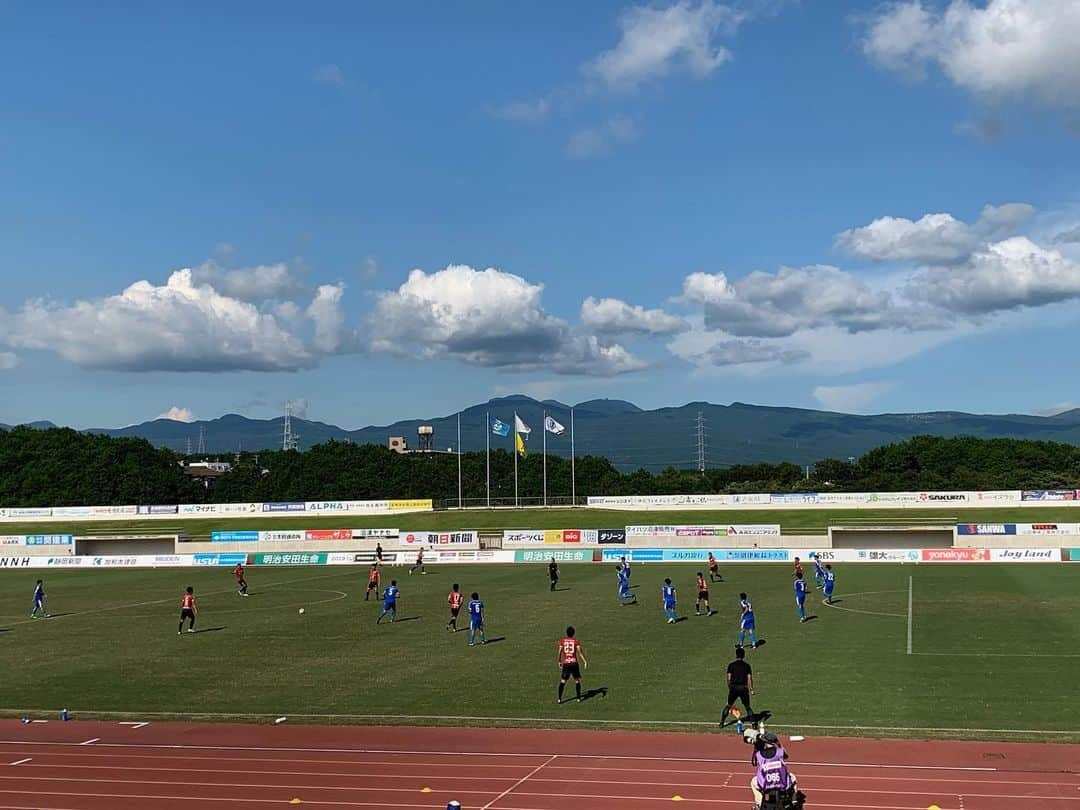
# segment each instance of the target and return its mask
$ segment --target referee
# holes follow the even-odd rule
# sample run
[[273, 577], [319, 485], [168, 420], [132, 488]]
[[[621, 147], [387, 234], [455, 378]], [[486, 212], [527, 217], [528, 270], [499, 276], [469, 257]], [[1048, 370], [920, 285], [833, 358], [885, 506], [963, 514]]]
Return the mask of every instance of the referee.
[[750, 698], [754, 691], [752, 669], [750, 665], [744, 660], [746, 651], [740, 647], [735, 650], [736, 659], [727, 666], [727, 677], [728, 693], [727, 702], [723, 710], [721, 721], [721, 728], [725, 725], [730, 712], [737, 700], [741, 700], [748, 717], [752, 714]]

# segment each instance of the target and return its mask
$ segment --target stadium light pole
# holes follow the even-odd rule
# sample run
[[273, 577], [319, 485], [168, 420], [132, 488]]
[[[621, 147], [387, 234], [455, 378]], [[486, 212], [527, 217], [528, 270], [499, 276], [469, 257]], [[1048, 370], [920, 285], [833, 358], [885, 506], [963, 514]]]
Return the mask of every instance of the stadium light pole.
[[546, 451], [547, 419], [546, 409], [543, 414], [543, 428], [542, 432], [543, 440], [543, 506], [547, 508], [547, 484], [546, 461]]
[[462, 473], [461, 431], [461, 413], [459, 412], [457, 416], [457, 451], [458, 461], [457, 465], [458, 485], [458, 509], [463, 509]]

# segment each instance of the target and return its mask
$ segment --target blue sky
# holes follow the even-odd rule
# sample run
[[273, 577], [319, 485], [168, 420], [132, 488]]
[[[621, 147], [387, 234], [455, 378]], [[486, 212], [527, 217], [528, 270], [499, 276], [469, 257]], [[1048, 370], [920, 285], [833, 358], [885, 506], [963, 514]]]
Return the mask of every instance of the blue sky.
[[496, 395], [520, 392], [572, 402], [606, 395], [654, 408], [696, 400], [753, 402], [867, 412], [944, 409], [1039, 412], [1080, 404], [1070, 360], [1080, 329], [1080, 8], [1074, 0], [867, 3], [686, 0], [674, 3], [432, 3], [201, 4], [151, 9], [139, 4], [0, 4], [0, 422], [46, 419], [79, 427], [124, 425], [159, 416], [277, 415], [285, 399], [303, 401], [307, 417], [351, 427], [442, 414]]

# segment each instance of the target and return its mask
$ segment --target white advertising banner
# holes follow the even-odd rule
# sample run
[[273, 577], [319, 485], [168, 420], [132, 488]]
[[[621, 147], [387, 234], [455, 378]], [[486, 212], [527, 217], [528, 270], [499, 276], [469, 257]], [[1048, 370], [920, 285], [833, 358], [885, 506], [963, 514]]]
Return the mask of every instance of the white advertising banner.
[[545, 542], [545, 530], [507, 530], [503, 532], [503, 544], [506, 546], [523, 545], [542, 544]]
[[1040, 563], [1053, 563], [1062, 561], [1061, 549], [1055, 548], [1031, 549], [1024, 548], [1011, 548], [1007, 549], [990, 549], [990, 560], [994, 562]]
[[473, 531], [429, 532], [423, 531], [419, 532], [404, 531], [398, 537], [399, 545], [418, 547], [478, 546], [478, 533]]
[[664, 536], [687, 537], [719, 537], [742, 536], [779, 536], [782, 528], [776, 523], [766, 525], [718, 525], [696, 526], [663, 525], [631, 526], [626, 526], [626, 537], [655, 537]]

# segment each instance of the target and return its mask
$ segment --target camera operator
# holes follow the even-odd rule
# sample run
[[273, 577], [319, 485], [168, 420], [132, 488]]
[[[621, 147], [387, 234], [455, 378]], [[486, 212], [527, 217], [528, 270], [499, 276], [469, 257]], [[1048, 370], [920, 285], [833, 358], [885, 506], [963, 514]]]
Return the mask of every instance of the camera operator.
[[753, 740], [754, 750], [752, 762], [758, 770], [751, 782], [751, 787], [755, 801], [755, 807], [760, 809], [766, 792], [772, 790], [778, 791], [783, 801], [782, 807], [800, 806], [796, 775], [788, 769], [787, 762], [788, 756], [775, 735], [769, 732], [755, 734]]

